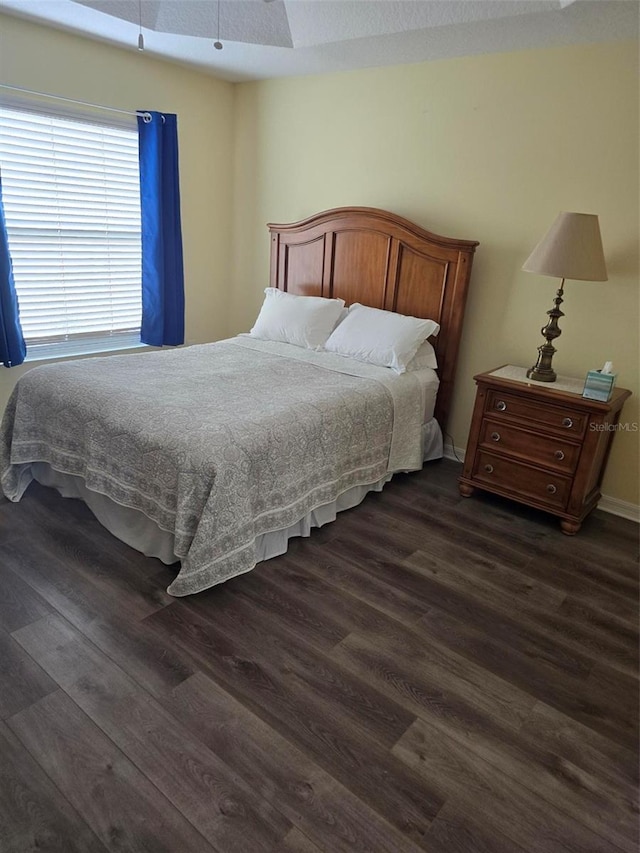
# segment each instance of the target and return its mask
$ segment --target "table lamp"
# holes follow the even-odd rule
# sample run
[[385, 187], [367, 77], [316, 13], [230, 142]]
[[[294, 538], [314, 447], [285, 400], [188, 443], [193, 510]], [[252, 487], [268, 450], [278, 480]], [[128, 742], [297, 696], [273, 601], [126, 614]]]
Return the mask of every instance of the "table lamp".
[[561, 285], [557, 292], [553, 308], [547, 312], [550, 321], [540, 330], [546, 342], [538, 348], [538, 358], [536, 364], [527, 371], [527, 377], [537, 381], [552, 382], [556, 381], [556, 374], [551, 365], [552, 358], [556, 350], [552, 343], [561, 333], [557, 320], [565, 314], [559, 309], [563, 301], [563, 291], [565, 279], [589, 281], [607, 281], [607, 274], [597, 215], [562, 211], [521, 268], [525, 271], [562, 278]]

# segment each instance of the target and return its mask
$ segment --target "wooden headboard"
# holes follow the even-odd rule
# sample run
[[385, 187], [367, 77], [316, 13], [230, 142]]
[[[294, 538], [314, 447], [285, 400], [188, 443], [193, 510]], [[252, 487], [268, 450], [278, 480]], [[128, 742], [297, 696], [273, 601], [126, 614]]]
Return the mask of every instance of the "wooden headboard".
[[370, 306], [437, 321], [441, 327], [440, 333], [432, 342], [437, 354], [440, 382], [435, 415], [443, 431], [446, 426], [454, 380], [468, 286], [476, 242], [438, 236], [392, 213], [374, 208], [344, 207], [322, 212], [296, 223], [268, 225], [271, 236], [270, 286], [298, 294], [342, 298], [348, 305], [357, 302]]

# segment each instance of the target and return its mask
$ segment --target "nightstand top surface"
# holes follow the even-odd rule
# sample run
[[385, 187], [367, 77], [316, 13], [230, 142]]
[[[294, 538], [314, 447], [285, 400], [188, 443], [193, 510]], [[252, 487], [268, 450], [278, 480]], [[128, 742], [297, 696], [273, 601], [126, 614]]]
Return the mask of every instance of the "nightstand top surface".
[[514, 389], [519, 386], [544, 393], [548, 398], [553, 398], [557, 395], [558, 401], [588, 407], [592, 409], [608, 410], [614, 407], [619, 408], [631, 394], [628, 390], [615, 386], [609, 402], [596, 401], [582, 397], [585, 379], [559, 375], [555, 383], [547, 383], [529, 379], [526, 375], [527, 369], [523, 367], [512, 365], [504, 365], [493, 370], [474, 376], [475, 381], [494, 382], [501, 384], [506, 388], [510, 386]]
[[549, 390], [576, 394], [581, 396], [585, 384], [585, 380], [567, 376], [558, 375], [556, 381], [552, 383], [536, 381], [526, 377], [527, 369], [523, 367], [512, 365], [505, 365], [490, 372], [489, 375], [496, 378], [501, 378], [524, 383], [533, 387], [539, 387]]

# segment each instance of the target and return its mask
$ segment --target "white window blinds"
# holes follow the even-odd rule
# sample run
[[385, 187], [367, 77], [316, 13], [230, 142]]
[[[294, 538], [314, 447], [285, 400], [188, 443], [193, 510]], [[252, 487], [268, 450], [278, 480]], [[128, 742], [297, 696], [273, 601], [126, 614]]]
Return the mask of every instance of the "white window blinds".
[[50, 115], [0, 107], [0, 163], [8, 237], [28, 358], [95, 351], [139, 344], [141, 305], [141, 245], [140, 198], [137, 131]]

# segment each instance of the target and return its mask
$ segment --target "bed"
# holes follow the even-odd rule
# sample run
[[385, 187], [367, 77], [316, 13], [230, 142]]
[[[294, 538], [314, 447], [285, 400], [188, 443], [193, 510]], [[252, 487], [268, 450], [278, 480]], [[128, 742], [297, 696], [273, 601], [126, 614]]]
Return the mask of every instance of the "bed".
[[81, 498], [112, 533], [144, 553], [181, 566], [168, 591], [176, 597], [195, 593], [252, 569], [259, 562], [286, 551], [288, 539], [335, 519], [336, 513], [359, 504], [370, 490], [381, 490], [396, 472], [420, 469], [425, 461], [442, 456], [442, 431], [446, 426], [475, 242], [437, 236], [387, 211], [352, 207], [330, 210], [293, 224], [270, 224], [271, 247], [270, 286], [284, 293], [343, 300], [418, 318], [432, 318], [441, 328], [433, 343], [439, 369], [422, 368], [398, 375], [388, 368], [341, 355], [243, 335], [224, 341], [164, 351], [43, 365], [22, 375], [5, 410], [0, 436], [0, 479], [5, 496], [17, 502], [34, 479], [66, 496]]

